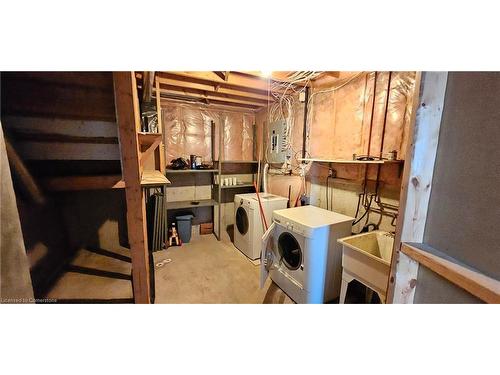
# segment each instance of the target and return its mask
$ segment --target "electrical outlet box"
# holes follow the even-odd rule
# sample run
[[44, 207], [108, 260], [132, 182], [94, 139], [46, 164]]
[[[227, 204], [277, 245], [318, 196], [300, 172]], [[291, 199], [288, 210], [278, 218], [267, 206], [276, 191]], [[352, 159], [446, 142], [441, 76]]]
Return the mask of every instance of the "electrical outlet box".
[[304, 103], [306, 99], [306, 95], [305, 91], [301, 91], [299, 94], [299, 102], [303, 103], [303, 101]]
[[289, 152], [287, 145], [288, 141], [286, 129], [286, 120], [280, 120], [269, 124], [269, 144], [267, 152], [267, 159], [269, 163], [285, 163], [288, 157], [290, 157]]

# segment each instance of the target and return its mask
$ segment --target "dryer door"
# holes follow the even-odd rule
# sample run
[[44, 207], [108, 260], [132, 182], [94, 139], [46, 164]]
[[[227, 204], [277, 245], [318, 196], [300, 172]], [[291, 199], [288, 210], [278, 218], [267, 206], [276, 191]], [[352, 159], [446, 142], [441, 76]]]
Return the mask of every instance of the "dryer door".
[[284, 231], [279, 235], [278, 240], [278, 248], [280, 259], [284, 264], [286, 268], [292, 271], [297, 270], [302, 265], [303, 255], [303, 251], [299, 243], [295, 237], [291, 233]]
[[249, 228], [249, 219], [246, 210], [243, 206], [241, 206], [237, 208], [235, 216], [235, 221], [236, 227], [240, 234], [244, 235], [248, 232]]
[[275, 265], [275, 254], [273, 250], [273, 246], [274, 242], [272, 238], [276, 224], [273, 222], [266, 232], [262, 236], [261, 252], [260, 273], [260, 288], [262, 289], [268, 277], [270, 271]]

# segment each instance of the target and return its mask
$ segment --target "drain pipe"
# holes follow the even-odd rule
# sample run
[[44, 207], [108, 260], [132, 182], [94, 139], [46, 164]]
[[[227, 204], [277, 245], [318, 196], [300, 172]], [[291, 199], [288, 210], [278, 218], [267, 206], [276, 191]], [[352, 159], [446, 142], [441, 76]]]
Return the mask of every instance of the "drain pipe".
[[267, 175], [269, 167], [269, 164], [267, 163], [265, 163], [262, 173], [262, 183], [263, 191], [264, 193], [268, 193], [267, 182]]

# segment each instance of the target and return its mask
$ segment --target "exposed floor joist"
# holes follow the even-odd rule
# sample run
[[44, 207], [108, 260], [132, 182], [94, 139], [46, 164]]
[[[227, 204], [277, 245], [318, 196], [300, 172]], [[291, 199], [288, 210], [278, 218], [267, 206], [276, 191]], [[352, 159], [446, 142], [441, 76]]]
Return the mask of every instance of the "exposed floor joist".
[[160, 90], [161, 94], [172, 95], [181, 95], [193, 98], [224, 101], [232, 103], [236, 103], [245, 104], [251, 106], [265, 107], [269, 101], [265, 100], [245, 97], [246, 96], [233, 95], [217, 92], [213, 92], [190, 88], [183, 88], [171, 85], [160, 84]]
[[201, 104], [218, 106], [231, 107], [239, 109], [244, 109], [248, 110], [255, 111], [263, 107], [260, 106], [229, 102], [221, 100], [202, 98], [189, 97], [182, 95], [175, 95], [171, 94], [161, 93], [162, 103], [164, 100], [169, 101], [176, 101], [192, 103], [197, 104]]
[[179, 88], [183, 88], [194, 89], [209, 92], [217, 92], [223, 94], [231, 95], [240, 96], [251, 99], [264, 100], [273, 99], [269, 97], [268, 92], [249, 92], [248, 90], [244, 91], [237, 89], [229, 87], [218, 87], [213, 82], [195, 79], [189, 80], [184, 79], [180, 80], [173, 78], [168, 78], [164, 76], [156, 78], [160, 85], [165, 85], [174, 86]]

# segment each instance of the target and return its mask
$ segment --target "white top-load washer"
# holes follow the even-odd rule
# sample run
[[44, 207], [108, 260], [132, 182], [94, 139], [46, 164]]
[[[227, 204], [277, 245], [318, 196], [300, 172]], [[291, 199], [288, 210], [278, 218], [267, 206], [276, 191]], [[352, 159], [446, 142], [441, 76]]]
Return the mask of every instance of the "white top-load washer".
[[[253, 260], [260, 258], [261, 244], [261, 239], [264, 232], [264, 224], [261, 218], [260, 213], [259, 205], [256, 193], [250, 193], [248, 194], [237, 194], [234, 199], [235, 213], [234, 240], [234, 245], [249, 258]], [[283, 197], [267, 193], [259, 193], [265, 217], [266, 217], [267, 225], [271, 225], [272, 218], [272, 214], [274, 210], [286, 208], [288, 199]]]
[[299, 207], [273, 211], [273, 223], [269, 229], [264, 235], [261, 244], [262, 249], [261, 268], [261, 288], [268, 276], [292, 299], [298, 303], [319, 303], [328, 302], [338, 297], [340, 293], [341, 279], [341, 246], [337, 243], [337, 239], [351, 235], [352, 222], [355, 218], [317, 207], [308, 205]]

